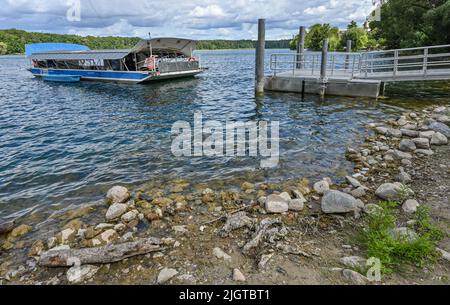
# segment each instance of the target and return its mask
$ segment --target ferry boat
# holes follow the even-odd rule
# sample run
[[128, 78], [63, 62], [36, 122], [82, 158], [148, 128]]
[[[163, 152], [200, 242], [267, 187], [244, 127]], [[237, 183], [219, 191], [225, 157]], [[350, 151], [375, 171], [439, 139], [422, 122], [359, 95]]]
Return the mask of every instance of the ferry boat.
[[26, 54], [31, 62], [30, 72], [35, 76], [48, 81], [72, 81], [83, 80], [141, 84], [160, 80], [194, 76], [205, 71], [200, 65], [199, 59], [193, 56], [193, 52], [196, 46], [196, 42], [192, 40], [176, 38], [156, 38], [140, 41], [133, 49], [121, 50], [91, 50], [86, 46], [74, 44], [56, 43], [48, 43], [30, 44], [26, 46]]

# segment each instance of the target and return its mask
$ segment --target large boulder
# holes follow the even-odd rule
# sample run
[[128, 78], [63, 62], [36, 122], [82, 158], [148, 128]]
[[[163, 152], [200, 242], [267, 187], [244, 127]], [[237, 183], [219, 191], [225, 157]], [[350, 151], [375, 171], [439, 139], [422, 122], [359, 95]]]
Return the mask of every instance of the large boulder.
[[375, 193], [379, 198], [386, 200], [398, 201], [402, 199], [403, 199], [404, 196], [409, 196], [412, 192], [410, 189], [401, 183], [395, 182], [397, 183], [385, 183], [379, 186]]
[[272, 194], [267, 197], [265, 204], [265, 210], [269, 213], [283, 213], [288, 211], [289, 209], [289, 205], [287, 200], [279, 195]]
[[122, 186], [113, 186], [107, 193], [107, 198], [110, 203], [123, 203], [127, 201], [129, 199], [130, 195], [128, 189]]
[[450, 137], [450, 127], [443, 123], [437, 122], [431, 122], [433, 123], [429, 124], [428, 128], [436, 132], [439, 132], [446, 136], [447, 138]]
[[351, 212], [356, 210], [357, 206], [357, 200], [352, 196], [348, 194], [338, 191], [333, 190], [326, 193], [322, 199], [321, 204], [322, 211], [325, 213], [346, 213]]
[[437, 132], [432, 136], [431, 140], [431, 144], [434, 145], [444, 145], [448, 144], [448, 140], [446, 136], [439, 132]]

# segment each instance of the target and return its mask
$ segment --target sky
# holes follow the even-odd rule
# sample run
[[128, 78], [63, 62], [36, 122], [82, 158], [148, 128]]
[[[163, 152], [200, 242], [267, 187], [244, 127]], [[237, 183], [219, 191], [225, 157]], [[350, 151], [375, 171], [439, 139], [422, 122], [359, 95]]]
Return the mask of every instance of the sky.
[[195, 39], [257, 39], [257, 18], [266, 18], [266, 39], [289, 39], [298, 32], [299, 25], [311, 26], [316, 23], [329, 23], [343, 29], [352, 20], [363, 23], [374, 7], [372, 0], [223, 0], [185, 0], [130, 0], [126, 1], [116, 0], [0, 0], [0, 29], [16, 28], [31, 31], [79, 35], [148, 37], [149, 33], [154, 37], [179, 37]]

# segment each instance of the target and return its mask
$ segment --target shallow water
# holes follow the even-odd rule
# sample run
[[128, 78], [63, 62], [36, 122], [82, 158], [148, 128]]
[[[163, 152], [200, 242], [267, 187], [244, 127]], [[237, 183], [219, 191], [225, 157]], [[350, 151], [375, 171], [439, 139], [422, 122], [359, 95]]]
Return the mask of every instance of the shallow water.
[[[399, 114], [406, 108], [413, 109], [439, 103], [449, 103], [449, 83], [412, 84], [388, 87], [388, 93], [392, 98], [378, 101], [362, 98], [330, 97], [321, 102], [316, 96], [307, 96], [303, 101], [300, 95], [269, 93], [255, 100], [253, 92], [254, 50], [238, 51], [198, 51], [204, 66], [210, 67], [207, 72], [195, 78], [144, 85], [126, 85], [85, 82], [77, 84], [61, 84], [44, 82], [31, 76], [27, 70], [28, 61], [22, 57], [0, 57], [0, 217], [16, 216], [27, 213], [30, 209], [45, 210], [54, 205], [62, 206], [90, 202], [103, 198], [105, 191], [114, 184], [137, 185], [150, 181], [161, 184], [168, 180], [182, 178], [193, 182], [226, 181], [226, 185], [233, 185], [238, 179], [267, 180], [275, 181], [295, 177], [317, 178], [327, 176], [341, 176], [351, 169], [343, 154], [347, 146], [362, 141], [365, 132], [364, 123]], [[202, 111], [205, 119], [240, 121], [259, 120], [280, 121], [280, 165], [273, 169], [260, 169], [258, 158], [176, 158], [171, 153], [171, 128], [173, 123], [179, 120], [193, 121], [194, 111]]]

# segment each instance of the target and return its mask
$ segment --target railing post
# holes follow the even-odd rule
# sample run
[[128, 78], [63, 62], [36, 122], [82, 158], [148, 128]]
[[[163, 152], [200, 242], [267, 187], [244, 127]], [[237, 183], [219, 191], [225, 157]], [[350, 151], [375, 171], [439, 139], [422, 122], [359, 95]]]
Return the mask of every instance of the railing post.
[[395, 50], [394, 53], [394, 67], [393, 76], [395, 77], [397, 75], [398, 69], [398, 50]]
[[427, 74], [428, 57], [429, 51], [428, 53], [428, 48], [425, 48], [424, 51], [423, 68], [423, 73], [425, 77]]
[[257, 95], [264, 93], [264, 83], [265, 79], [264, 74], [264, 67], [265, 45], [265, 19], [258, 19], [258, 39], [256, 51], [256, 63], [255, 76], [256, 80], [255, 91]]
[[323, 45], [321, 57], [321, 61], [320, 80], [320, 96], [323, 97], [325, 96], [326, 85], [327, 81], [327, 67], [328, 53], [328, 49], [329, 39], [327, 38], [323, 40]]
[[297, 50], [296, 67], [298, 69], [303, 69], [304, 65], [304, 54], [305, 44], [306, 30], [304, 26], [301, 26], [299, 29], [299, 37], [297, 46]]
[[[346, 51], [348, 54], [352, 52], [352, 40], [347, 40], [346, 45]], [[347, 70], [349, 66], [350, 59], [350, 55], [346, 55], [345, 68], [345, 70]]]

